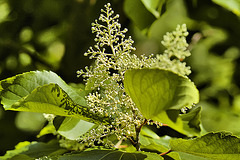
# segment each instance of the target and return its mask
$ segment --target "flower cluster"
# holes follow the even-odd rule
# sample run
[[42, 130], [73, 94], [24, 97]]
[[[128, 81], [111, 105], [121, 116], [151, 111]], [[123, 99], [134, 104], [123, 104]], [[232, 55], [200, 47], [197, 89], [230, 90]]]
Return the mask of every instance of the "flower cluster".
[[96, 112], [99, 112], [110, 117], [115, 120], [110, 125], [101, 125], [96, 129], [92, 130], [83, 137], [82, 136], [82, 141], [90, 141], [95, 140], [102, 143], [107, 143], [101, 138], [115, 135], [117, 139], [121, 140], [127, 137], [135, 137], [135, 127], [139, 127], [144, 122], [144, 118], [134, 104], [129, 96], [125, 93], [123, 85], [124, 75], [125, 71], [129, 69], [148, 67], [156, 61], [153, 58], [144, 56], [139, 57], [129, 54], [136, 49], [132, 46], [133, 42], [132, 37], [125, 38], [125, 36], [127, 29], [121, 30], [121, 26], [118, 21], [119, 15], [113, 16], [114, 13], [109, 4], [105, 5], [106, 10], [102, 10], [100, 17], [101, 24], [96, 20], [92, 25], [92, 29], [93, 33], [96, 33], [96, 45], [88, 50], [85, 55], [90, 57], [90, 59], [95, 59], [95, 63], [90, 67], [85, 68], [86, 71], [81, 70], [77, 72], [79, 76], [83, 76], [86, 81], [86, 89], [95, 90], [95, 92], [89, 94], [86, 98], [89, 107]]
[[[85, 80], [87, 90], [92, 90], [92, 92], [86, 97], [88, 106], [93, 112], [97, 112], [103, 115], [108, 116], [113, 120], [111, 124], [101, 124], [96, 128], [91, 130], [80, 138], [79, 141], [91, 145], [98, 143], [104, 144], [111, 147], [115, 145], [107, 138], [114, 136], [119, 140], [123, 140], [129, 137], [136, 138], [136, 128], [139, 128], [146, 121], [131, 99], [125, 92], [123, 84], [125, 72], [130, 69], [151, 68], [166, 68], [178, 72], [183, 69], [186, 63], [176, 63], [170, 60], [171, 56], [175, 56], [179, 59], [183, 59], [190, 54], [186, 51], [186, 46], [187, 48], [185, 37], [187, 35], [186, 26], [179, 26], [175, 32], [166, 34], [163, 43], [167, 48], [163, 55], [158, 55], [156, 59], [151, 55], [147, 57], [143, 54], [140, 58], [130, 52], [136, 49], [132, 46], [134, 41], [130, 37], [126, 38], [125, 36], [127, 29], [121, 29], [121, 25], [118, 21], [119, 15], [114, 15], [114, 11], [110, 8], [110, 4], [105, 5], [106, 10], [101, 10], [102, 14], [100, 15], [99, 20], [92, 23], [92, 32], [96, 34], [96, 39], [95, 37], [96, 44], [94, 47], [90, 47], [84, 56], [89, 56], [90, 59], [95, 59], [94, 63], [91, 67], [86, 67], [85, 71], [81, 70], [77, 71], [78, 76], [82, 76]], [[183, 74], [188, 74], [188, 68], [185, 67]]]
[[182, 75], [189, 75], [191, 72], [190, 67], [185, 65], [187, 64], [184, 62], [182, 62], [185, 58], [191, 55], [191, 54], [188, 49], [187, 51], [188, 44], [186, 41], [186, 37], [188, 34], [186, 24], [182, 24], [184, 25], [178, 25], [175, 31], [171, 32], [172, 33], [167, 32], [165, 36], [164, 35], [162, 43], [166, 48], [166, 49], [163, 54], [160, 54], [156, 56], [157, 59], [155, 65], [154, 63], [153, 67], [162, 68], [168, 69], [178, 73]]

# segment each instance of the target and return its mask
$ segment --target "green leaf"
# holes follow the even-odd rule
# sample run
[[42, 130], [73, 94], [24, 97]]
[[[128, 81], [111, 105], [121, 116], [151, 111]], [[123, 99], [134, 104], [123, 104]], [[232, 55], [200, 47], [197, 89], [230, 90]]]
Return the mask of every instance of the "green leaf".
[[[169, 141], [171, 138], [167, 136], [163, 137], [160, 137], [154, 132], [148, 128], [147, 127], [143, 127], [140, 134], [140, 138], [141, 150], [144, 151], [149, 151], [154, 152], [159, 154], [162, 153], [167, 152], [169, 149], [168, 144], [169, 146]], [[171, 152], [166, 155], [162, 156], [166, 159], [170, 158], [168, 159], [180, 160], [178, 153]]]
[[179, 152], [187, 153], [188, 154], [206, 158], [220, 160], [224, 160], [228, 159], [235, 160], [240, 159], [240, 140], [238, 137], [234, 136], [229, 133], [225, 132], [219, 132], [217, 133], [209, 133], [201, 137], [194, 139], [190, 140], [180, 139], [170, 141], [170, 144], [171, 150]]
[[178, 116], [179, 109], [190, 106], [194, 103], [198, 103], [199, 99], [199, 94], [197, 89], [193, 83], [187, 78], [179, 75], [170, 71], [161, 69], [133, 69], [135, 70], [130, 70], [125, 73], [125, 79], [124, 84], [127, 94], [129, 94], [133, 101], [141, 112], [145, 118], [150, 119], [164, 123], [168, 124], [171, 127], [176, 127], [173, 129], [181, 130], [182, 126], [181, 120]]
[[160, 16], [161, 11], [162, 7], [165, 2], [165, 0], [141, 0], [141, 1], [149, 12], [150, 12], [157, 18], [161, 17]]
[[181, 160], [212, 160], [212, 159], [201, 157], [190, 154], [184, 153], [183, 152], [179, 152], [179, 156], [181, 157]]
[[0, 81], [0, 93], [1, 103], [5, 109], [9, 109], [15, 103], [22, 98], [28, 95], [36, 88], [45, 84], [48, 84], [53, 83], [57, 84], [65, 91], [66, 91], [73, 101], [78, 104], [86, 106], [86, 102], [84, 98], [81, 95], [80, 90], [78, 90], [66, 84], [58, 75], [53, 72], [43, 71], [31, 71], [33, 72], [28, 72], [11, 77]]
[[17, 102], [13, 104], [11, 108], [8, 110], [22, 111], [35, 112], [51, 114], [63, 116], [68, 116], [77, 118], [91, 122], [100, 123], [100, 122], [107, 123], [111, 123], [109, 117], [105, 117], [105, 115], [101, 115], [97, 112], [98, 113], [94, 113], [88, 108], [75, 103], [68, 95], [59, 85], [55, 84], [49, 84], [36, 88], [36, 89], [32, 91], [32, 93], [25, 97], [24, 97]]
[[25, 157], [29, 159], [32, 158], [39, 158], [45, 156], [53, 156], [60, 155], [66, 152], [67, 152], [67, 150], [60, 147], [58, 143], [58, 142], [53, 140], [47, 143], [39, 142], [21, 142], [17, 145], [15, 150], [7, 151], [7, 152], [4, 156], [0, 157], [1, 160], [3, 159], [7, 159], [12, 160], [10, 159], [17, 160], [21, 160], [21, 158]]
[[[145, 150], [160, 154], [160, 153], [164, 153], [169, 151], [169, 149], [159, 144], [152, 143], [152, 144], [145, 146], [141, 146], [141, 150], [145, 151]], [[164, 159], [170, 159], [170, 160], [172, 159], [177, 160], [181, 160], [179, 154], [175, 152], [171, 152], [167, 154], [162, 156]]]
[[14, 150], [11, 150], [7, 151], [5, 155], [4, 156], [0, 156], [0, 159], [3, 160], [8, 159], [14, 157], [14, 156], [19, 154], [20, 153], [28, 150], [29, 146], [29, 145], [34, 144], [37, 142], [33, 142], [31, 143], [27, 141], [24, 142], [21, 142], [16, 145]]
[[148, 126], [143, 126], [141, 130], [140, 134], [154, 139], [160, 139], [160, 137], [152, 130], [147, 127]]
[[37, 138], [39, 138], [45, 135], [49, 134], [53, 134], [57, 131], [56, 130], [53, 124], [51, 123], [47, 123], [49, 124], [45, 126], [40, 132], [37, 136]]
[[[6, 159], [9, 160], [35, 160], [35, 158], [32, 158], [26, 155], [25, 155], [19, 154], [21, 155], [17, 155], [10, 159]], [[2, 160], [4, 160], [3, 158]]]
[[182, 119], [184, 126], [184, 130], [188, 132], [189, 133], [188, 135], [196, 136], [200, 134], [201, 128], [200, 129], [201, 119], [201, 112], [202, 108], [200, 107], [195, 107], [197, 108], [192, 108], [189, 112], [185, 114], [181, 114], [180, 117]]
[[[73, 139], [77, 136], [81, 135], [86, 132], [93, 127], [94, 124], [79, 119], [83, 119], [94, 122], [99, 123], [99, 117], [95, 114], [93, 115], [86, 106], [86, 102], [83, 97], [86, 95], [85, 91], [81, 91], [75, 87], [72, 87], [66, 84], [59, 76], [52, 72], [42, 71], [36, 71], [17, 75], [13, 77], [0, 81], [0, 90], [1, 102], [6, 110], [24, 111], [33, 112], [46, 113], [64, 116], [76, 117], [77, 119], [69, 118], [63, 123], [58, 131], [62, 135], [69, 139]], [[81, 132], [75, 132], [76, 128], [79, 128], [79, 124], [85, 126], [81, 130]], [[47, 129], [38, 136], [54, 131], [50, 128], [52, 130]], [[94, 117], [94, 120], [89, 117]]]
[[79, 119], [71, 117], [66, 117], [60, 126], [57, 131], [58, 133], [66, 138], [71, 140], [75, 140], [90, 130], [96, 127], [97, 125], [93, 123], [89, 122]]
[[152, 119], [152, 120], [160, 122], [164, 124], [168, 124], [166, 125], [181, 133], [186, 134], [187, 134], [183, 129], [184, 125], [183, 127], [183, 122], [179, 116], [180, 111], [178, 110], [165, 110], [167, 111], [163, 111], [158, 114], [158, 115], [153, 118]]
[[100, 150], [94, 150], [86, 151], [78, 153], [71, 154], [67, 154], [63, 156], [59, 157], [59, 160], [77, 160], [81, 159], [88, 160], [133, 160], [163, 160], [163, 158], [155, 153], [145, 152], [127, 152], [116, 150], [109, 150], [104, 149]]
[[230, 11], [231, 11], [238, 16], [240, 16], [240, 1], [238, 0], [227, 0], [229, 1], [225, 0], [212, 0], [213, 2], [229, 10]]
[[135, 24], [138, 27], [142, 30], [150, 26], [156, 19], [152, 13], [148, 11], [140, 0], [125, 0], [124, 5], [124, 10], [126, 14]]

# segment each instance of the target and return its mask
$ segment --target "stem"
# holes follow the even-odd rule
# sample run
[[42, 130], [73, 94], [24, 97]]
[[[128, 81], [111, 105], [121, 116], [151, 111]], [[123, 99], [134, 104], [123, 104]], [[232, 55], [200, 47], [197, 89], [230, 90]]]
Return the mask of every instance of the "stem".
[[109, 13], [107, 11], [107, 18], [108, 20], [106, 21], [107, 25], [107, 27], [109, 38], [108, 36], [109, 40], [108, 39], [109, 43], [108, 41], [109, 44], [108, 45], [110, 46], [112, 51], [112, 55], [115, 56], [115, 50], [112, 42], [111, 35], [112, 35], [110, 30], [111, 30], [110, 24], [111, 26], [110, 21], [112, 20], [109, 20]]
[[147, 119], [143, 120], [145, 121], [140, 125], [140, 127], [135, 126], [136, 134], [136, 146], [135, 147], [137, 151], [140, 151], [140, 144], [139, 140], [140, 142], [139, 135], [141, 130], [144, 125], [147, 124]]
[[127, 137], [135, 147], [136, 143], [132, 138], [128, 137]]
[[171, 149], [167, 151], [160, 154], [158, 155], [163, 156], [171, 152], [172, 150]]

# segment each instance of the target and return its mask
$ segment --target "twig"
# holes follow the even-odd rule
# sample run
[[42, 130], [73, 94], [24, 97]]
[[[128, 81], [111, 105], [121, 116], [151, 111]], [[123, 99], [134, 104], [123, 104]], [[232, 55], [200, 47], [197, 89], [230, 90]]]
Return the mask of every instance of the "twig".
[[167, 151], [160, 154], [158, 155], [163, 156], [171, 152], [172, 150], [171, 149]]
[[162, 126], [169, 126], [166, 124], [162, 124]]
[[131, 144], [132, 143], [135, 147], [136, 143], [131, 137], [125, 136], [129, 139], [127, 140], [130, 140]]
[[135, 126], [136, 134], [136, 146], [135, 147], [137, 151], [140, 151], [140, 144], [139, 139], [140, 141], [139, 136], [140, 132], [142, 128], [146, 123], [147, 125], [147, 119], [143, 120], [145, 121], [140, 125], [140, 127]]

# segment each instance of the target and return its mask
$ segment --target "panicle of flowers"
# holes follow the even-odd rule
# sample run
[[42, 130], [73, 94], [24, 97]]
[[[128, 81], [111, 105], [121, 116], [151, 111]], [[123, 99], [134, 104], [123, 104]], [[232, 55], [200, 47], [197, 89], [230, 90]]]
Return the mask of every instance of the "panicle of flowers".
[[184, 25], [178, 25], [175, 31], [171, 32], [167, 32], [166, 35], [164, 35], [162, 43], [167, 49], [163, 52], [166, 53], [171, 57], [171, 56], [175, 56], [179, 59], [183, 59], [191, 55], [189, 50], [187, 50], [188, 44], [186, 40], [186, 38], [188, 35], [186, 24], [182, 24]]
[[186, 40], [186, 36], [188, 35], [186, 24], [182, 24], [184, 25], [178, 25], [175, 31], [171, 32], [167, 32], [166, 35], [164, 35], [162, 43], [166, 48], [166, 49], [163, 54], [160, 54], [156, 56], [156, 63], [153, 64], [153, 67], [163, 68], [171, 70], [185, 76], [190, 74], [191, 72], [190, 67], [185, 65], [187, 64], [184, 62], [182, 62], [185, 58], [191, 55], [190, 51], [186, 48], [188, 48], [188, 44]]
[[[144, 122], [144, 118], [140, 112], [136, 107], [129, 96], [125, 94], [124, 88], [122, 83], [124, 79], [124, 74], [126, 70], [130, 69], [148, 67], [155, 61], [152, 57], [141, 56], [140, 58], [135, 55], [129, 54], [136, 49], [132, 46], [134, 41], [130, 37], [126, 38], [125, 35], [128, 29], [121, 29], [121, 25], [118, 21], [119, 15], [115, 15], [109, 3], [105, 6], [105, 10], [101, 10], [102, 14], [100, 15], [99, 20], [92, 23], [92, 32], [97, 34], [95, 39], [96, 43], [95, 47], [90, 47], [84, 56], [89, 56], [90, 59], [95, 59], [94, 64], [90, 67], [86, 67], [85, 71], [81, 70], [77, 72], [79, 77], [82, 75], [86, 82], [86, 89], [94, 90], [95, 92], [91, 93], [86, 97], [88, 106], [94, 111], [112, 117], [110, 118], [115, 120], [107, 126], [101, 125], [96, 129], [92, 130], [79, 139], [82, 141], [87, 141], [92, 145], [92, 141], [96, 141], [110, 145], [109, 141], [103, 141], [101, 135], [105, 135], [105, 139], [110, 135], [115, 135], [120, 141], [128, 136], [133, 138], [135, 135], [135, 127], [140, 125]], [[100, 128], [106, 128], [103, 130]]]

